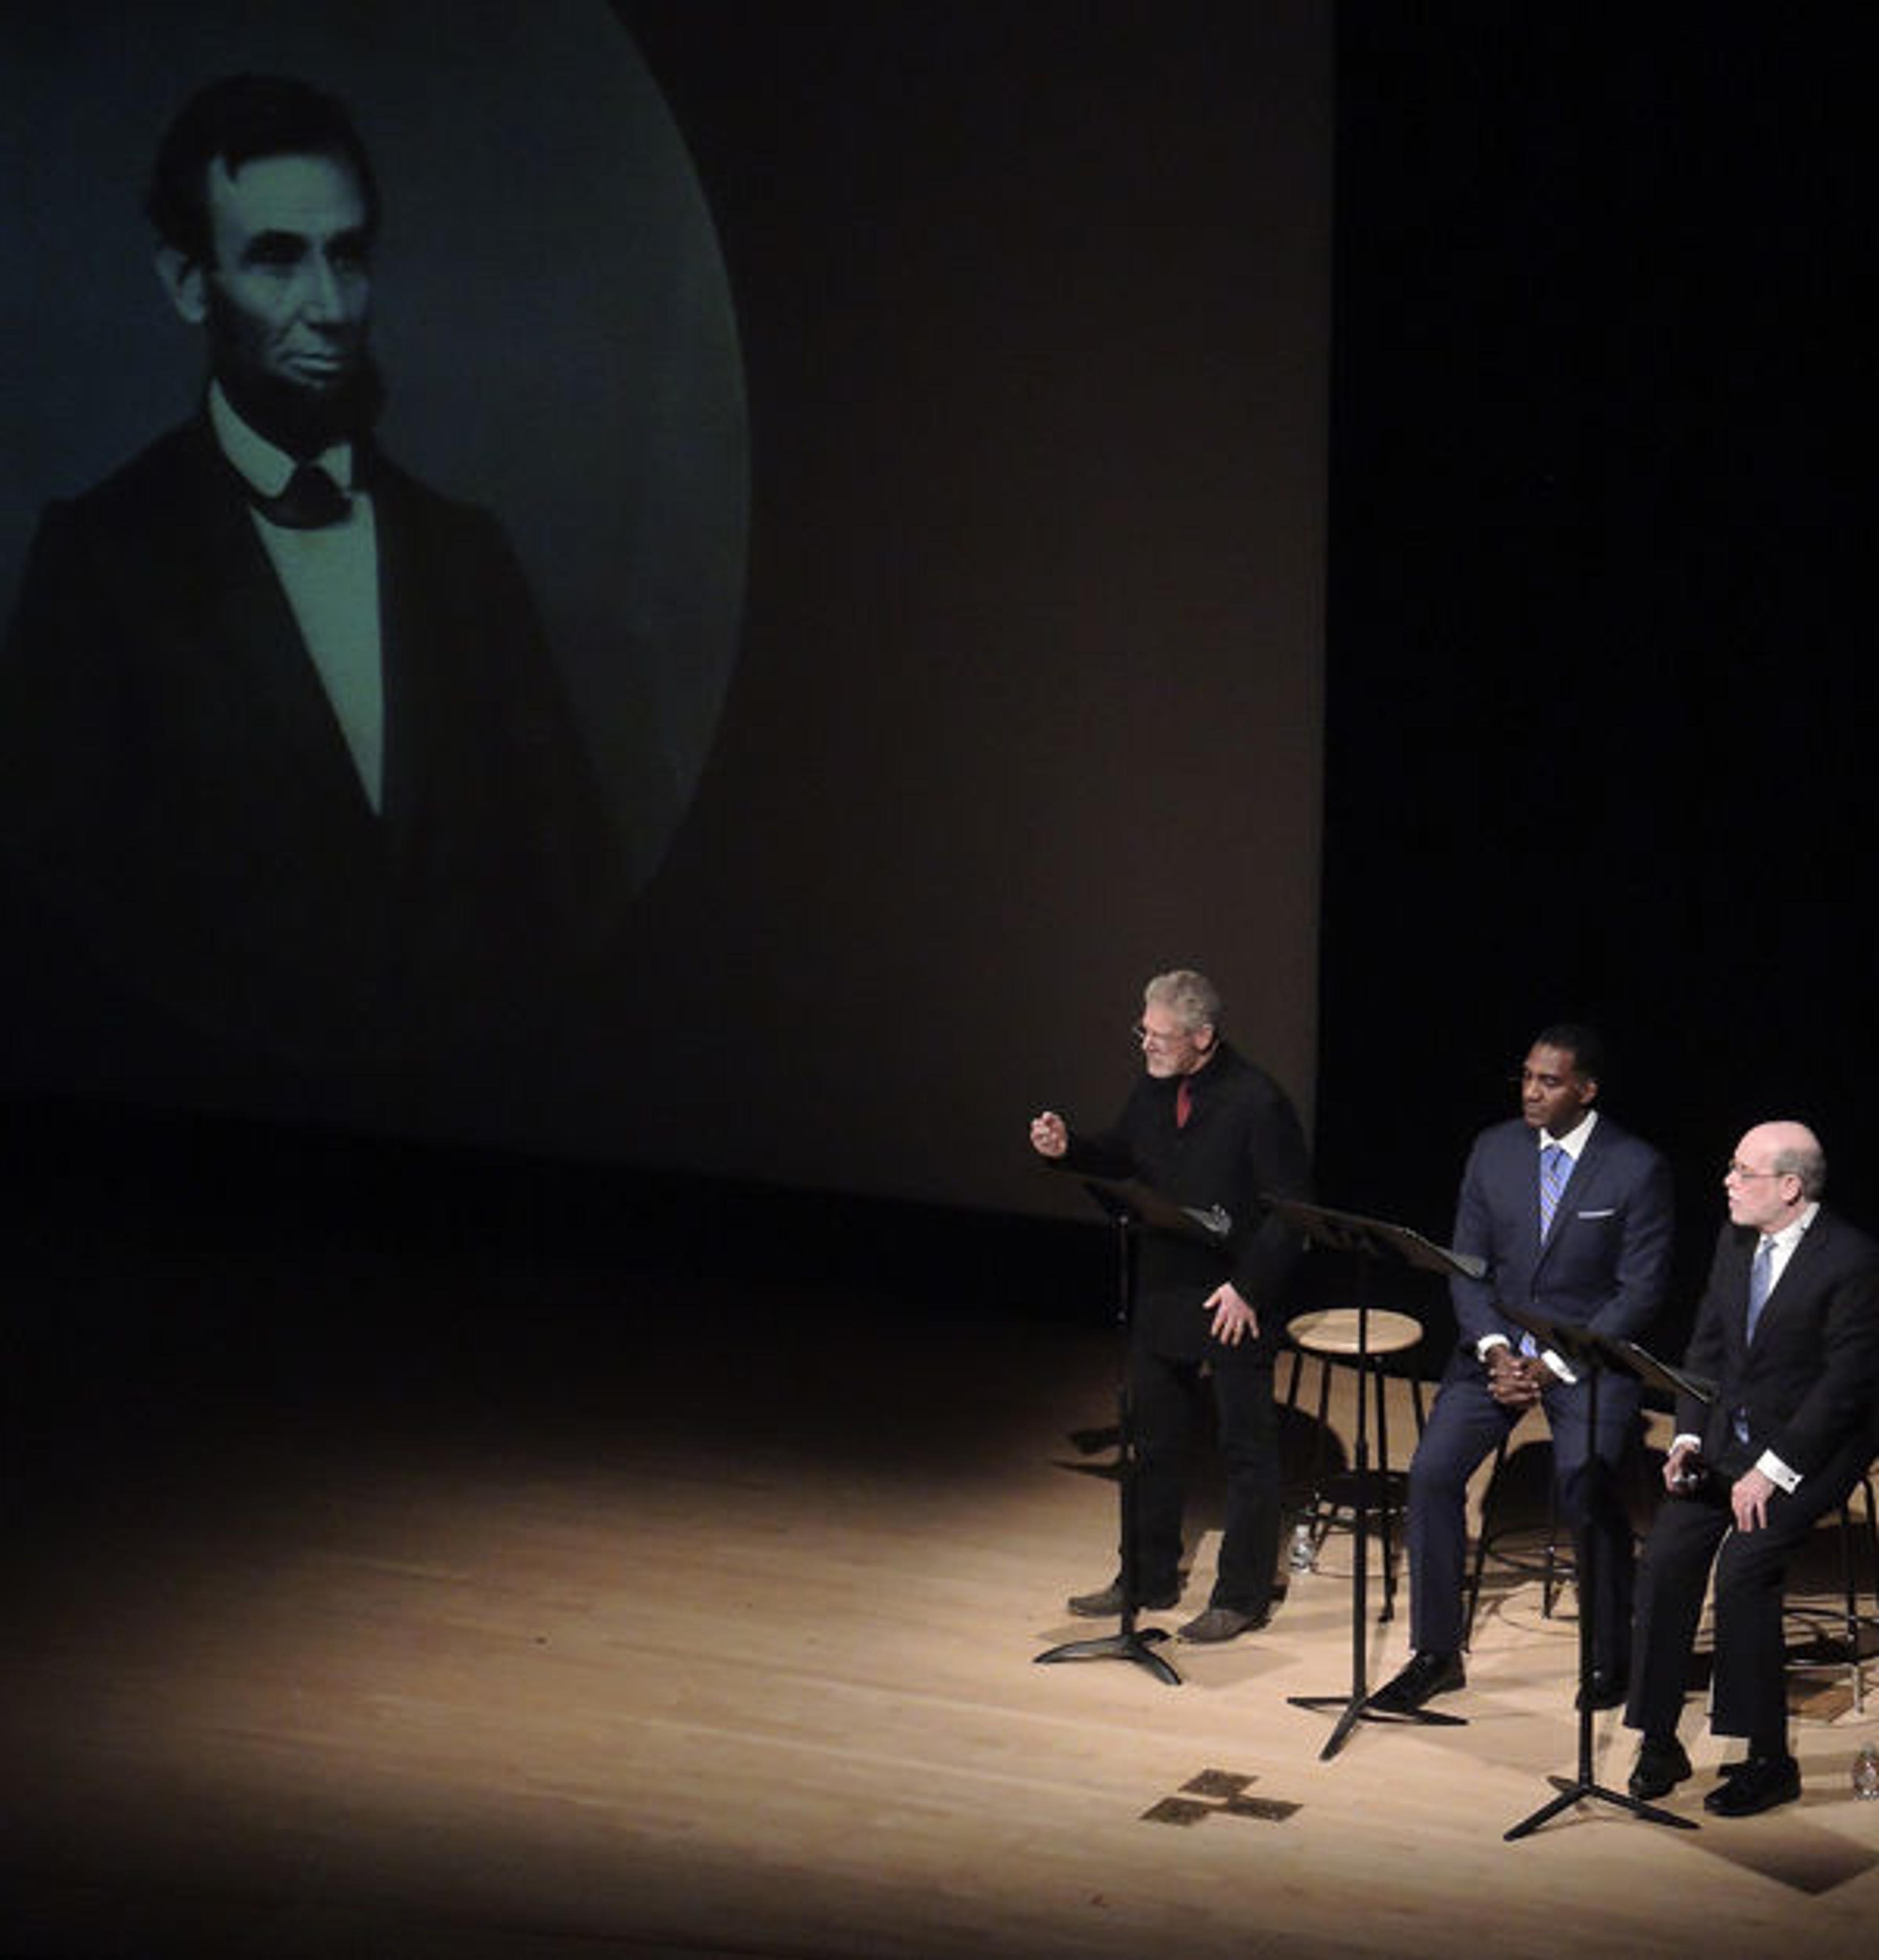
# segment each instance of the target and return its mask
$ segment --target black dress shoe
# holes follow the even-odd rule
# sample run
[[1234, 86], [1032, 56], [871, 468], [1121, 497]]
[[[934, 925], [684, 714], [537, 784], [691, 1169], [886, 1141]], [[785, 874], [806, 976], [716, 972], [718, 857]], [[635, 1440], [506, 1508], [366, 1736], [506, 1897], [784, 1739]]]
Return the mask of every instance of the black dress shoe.
[[[1089, 1618], [1116, 1618], [1123, 1612], [1126, 1597], [1122, 1581], [1119, 1578], [1100, 1591], [1072, 1596], [1066, 1602], [1068, 1610], [1075, 1615]], [[1180, 1589], [1177, 1586], [1138, 1594], [1135, 1603], [1138, 1610], [1163, 1610], [1177, 1604]]]
[[1642, 1801], [1651, 1801], [1668, 1794], [1677, 1783], [1691, 1776], [1692, 1767], [1684, 1748], [1674, 1737], [1661, 1741], [1647, 1736], [1641, 1743], [1635, 1764], [1627, 1783], [1630, 1796]]
[[1775, 1757], [1753, 1757], [1725, 1771], [1723, 1779], [1705, 1795], [1704, 1807], [1714, 1815], [1745, 1817], [1798, 1799], [1801, 1785], [1798, 1762], [1790, 1755]]
[[1412, 1714], [1435, 1695], [1460, 1689], [1466, 1685], [1465, 1669], [1460, 1654], [1418, 1652], [1390, 1682], [1369, 1698], [1366, 1707], [1381, 1713]]
[[1629, 1689], [1628, 1674], [1619, 1670], [1596, 1667], [1578, 1692], [1576, 1706], [1600, 1711], [1619, 1707], [1626, 1702]]

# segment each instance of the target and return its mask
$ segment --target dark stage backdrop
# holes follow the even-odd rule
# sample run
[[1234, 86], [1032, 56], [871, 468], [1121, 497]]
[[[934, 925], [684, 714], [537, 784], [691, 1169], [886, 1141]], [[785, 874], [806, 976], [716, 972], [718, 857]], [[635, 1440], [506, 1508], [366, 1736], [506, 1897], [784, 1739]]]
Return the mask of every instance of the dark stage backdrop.
[[1468, 1134], [1512, 1102], [1507, 1083], [1533, 1028], [1549, 1017], [1590, 1018], [1613, 1042], [1609, 1108], [1674, 1153], [1685, 1237], [1683, 1304], [1721, 1217], [1718, 1172], [1742, 1129], [1770, 1115], [1811, 1118], [1823, 1133], [1838, 1200], [1868, 1224], [1879, 1221], [1879, 1144], [1861, 1063], [1871, 991], [1872, 733], [1878, 702], [1868, 631], [1871, 471], [1855, 428], [1849, 279], [1863, 240], [1870, 11], [1852, 8], [1565, 9], [1353, 5], [1341, 10], [1320, 1167], [1340, 1195], [1443, 1223]]
[[18, 1087], [346, 1125], [579, 1160], [1022, 1212], [1072, 1207], [1024, 1147], [1024, 1118], [1040, 1102], [1106, 1115], [1138, 1065], [1127, 1030], [1148, 972], [1198, 963], [1226, 990], [1230, 1029], [1311, 1108], [1315, 1075], [1332, 91], [1330, 14], [1317, 0], [1038, 5], [880, 0], [803, 9], [738, 4], [316, 5], [281, 11], [209, 1], [164, 9], [7, 10], [9, 476], [0, 562], [10, 588], [39, 503], [75, 491], [189, 409], [190, 352], [159, 307], [135, 218], [136, 177], [169, 108], [205, 73], [296, 65], [355, 102], [385, 180], [379, 338], [392, 390], [387, 443], [420, 475], [498, 511], [536, 586], [614, 808], [648, 804], [639, 855], [591, 984], [548, 1001], [547, 1026], [413, 1081], [377, 1049], [339, 1050], [317, 1071], [229, 1050], [179, 1006], [164, 1039], [103, 1063], [80, 1034], [49, 1048], [24, 1002], [13, 1016], [7, 1059]]

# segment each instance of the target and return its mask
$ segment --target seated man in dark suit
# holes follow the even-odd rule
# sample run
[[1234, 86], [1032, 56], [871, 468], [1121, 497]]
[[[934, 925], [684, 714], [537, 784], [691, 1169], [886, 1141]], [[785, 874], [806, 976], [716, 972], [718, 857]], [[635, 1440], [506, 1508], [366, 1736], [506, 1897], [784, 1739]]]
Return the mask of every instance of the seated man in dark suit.
[[1628, 1668], [1633, 1545], [1613, 1474], [1636, 1425], [1641, 1391], [1634, 1378], [1609, 1375], [1600, 1385], [1597, 1437], [1589, 1434], [1588, 1385], [1556, 1354], [1536, 1351], [1533, 1335], [1500, 1311], [1502, 1303], [1616, 1338], [1639, 1336], [1659, 1309], [1671, 1252], [1673, 1208], [1669, 1169], [1659, 1153], [1593, 1109], [1602, 1064], [1597, 1038], [1584, 1026], [1560, 1024], [1536, 1036], [1521, 1071], [1521, 1118], [1487, 1129], [1475, 1141], [1463, 1179], [1452, 1248], [1486, 1262], [1482, 1278], [1456, 1277], [1451, 1289], [1463, 1341], [1447, 1369], [1410, 1468], [1406, 1535], [1411, 1570], [1411, 1660], [1368, 1704], [1382, 1713], [1412, 1714], [1433, 1695], [1462, 1688], [1467, 1484], [1476, 1468], [1536, 1402], [1544, 1406], [1552, 1430], [1560, 1508], [1575, 1532], [1579, 1572], [1598, 1561], [1591, 1699], [1599, 1707], [1623, 1700]]
[[1715, 1583], [1712, 1731], [1747, 1739], [1747, 1757], [1725, 1767], [1704, 1806], [1719, 1815], [1753, 1815], [1799, 1796], [1800, 1770], [1788, 1748], [1782, 1612], [1788, 1565], [1819, 1519], [1842, 1503], [1879, 1446], [1879, 1246], [1820, 1204], [1826, 1169], [1818, 1140], [1798, 1122], [1760, 1125], [1742, 1138], [1724, 1178], [1730, 1219], [1722, 1228], [1684, 1364], [1692, 1379], [1716, 1385], [1712, 1403], [1680, 1397], [1676, 1436], [1664, 1471], [1669, 1493], [1645, 1546], [1637, 1600], [1639, 1663], [1625, 1720], [1643, 1734], [1629, 1790], [1641, 1799], [1663, 1796], [1692, 1771], [1676, 1731], [1712, 1561]]
[[342, 106], [299, 81], [245, 75], [209, 84], [184, 107], [161, 141], [147, 198], [162, 283], [180, 316], [203, 333], [210, 376], [198, 413], [92, 490], [44, 512], [0, 660], [0, 912], [43, 977], [43, 1029], [64, 1016], [74, 1052], [117, 1040], [151, 1056], [190, 1041], [317, 1083], [332, 1071], [387, 1083], [420, 1042], [446, 1058], [509, 1039], [523, 1003], [550, 1012], [554, 980], [610, 886], [619, 853], [519, 567], [493, 518], [425, 488], [377, 453], [371, 433], [381, 393], [368, 336], [380, 198], [363, 145]]

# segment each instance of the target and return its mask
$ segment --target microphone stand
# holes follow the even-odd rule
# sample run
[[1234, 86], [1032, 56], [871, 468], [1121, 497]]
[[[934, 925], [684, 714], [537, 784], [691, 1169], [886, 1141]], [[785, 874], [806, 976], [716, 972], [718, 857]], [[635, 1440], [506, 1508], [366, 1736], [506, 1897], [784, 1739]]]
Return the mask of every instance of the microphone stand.
[[1145, 1227], [1217, 1246], [1225, 1242], [1232, 1222], [1218, 1207], [1209, 1211], [1182, 1206], [1138, 1180], [1084, 1176], [1082, 1180], [1093, 1199], [1110, 1217], [1116, 1229], [1118, 1324], [1123, 1332], [1124, 1359], [1117, 1388], [1122, 1612], [1117, 1632], [1062, 1643], [1033, 1656], [1038, 1664], [1114, 1657], [1138, 1664], [1167, 1685], [1181, 1685], [1182, 1676], [1154, 1645], [1168, 1637], [1163, 1628], [1137, 1628], [1135, 1513], [1139, 1466], [1129, 1386], [1127, 1341], [1133, 1318], [1135, 1283], [1134, 1233]]
[[1368, 1437], [1368, 1272], [1371, 1262], [1400, 1260], [1421, 1270], [1476, 1277], [1486, 1268], [1479, 1259], [1434, 1244], [1406, 1227], [1292, 1200], [1269, 1198], [1268, 1204], [1301, 1227], [1310, 1243], [1326, 1249], [1358, 1254], [1358, 1416], [1353, 1452], [1353, 1571], [1351, 1680], [1347, 1694], [1288, 1697], [1290, 1705], [1312, 1709], [1341, 1708], [1342, 1713], [1320, 1752], [1320, 1761], [1334, 1757], [1360, 1720], [1425, 1726], [1466, 1726], [1466, 1718], [1424, 1707], [1403, 1716], [1370, 1707], [1367, 1674], [1368, 1522], [1374, 1500], [1380, 1506], [1384, 1496], [1381, 1465], [1374, 1493], [1371, 1487]]
[[[1591, 1491], [1588, 1488], [1578, 1608], [1578, 1764], [1574, 1777], [1549, 1777], [1557, 1795], [1503, 1834], [1508, 1843], [1530, 1834], [1562, 1811], [1588, 1799], [1610, 1803], [1653, 1822], [1678, 1828], [1696, 1830], [1696, 1822], [1598, 1783], [1594, 1774], [1591, 1685], [1595, 1665], [1595, 1624], [1602, 1558], [1592, 1528]], [[1629, 1373], [1651, 1385], [1690, 1395], [1703, 1403], [1714, 1400], [1714, 1387], [1661, 1363], [1634, 1341], [1613, 1340], [1581, 1325], [1553, 1321], [1532, 1309], [1502, 1304], [1500, 1311], [1562, 1357], [1587, 1379], [1588, 1478], [1601, 1478], [1604, 1467], [1597, 1452], [1598, 1397], [1601, 1376], [1608, 1370]]]

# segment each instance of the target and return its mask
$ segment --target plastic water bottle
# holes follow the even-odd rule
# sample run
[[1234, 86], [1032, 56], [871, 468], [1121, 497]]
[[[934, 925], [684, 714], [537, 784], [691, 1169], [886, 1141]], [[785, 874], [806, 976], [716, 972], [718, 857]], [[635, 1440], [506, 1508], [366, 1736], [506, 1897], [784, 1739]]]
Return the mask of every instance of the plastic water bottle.
[[1852, 1763], [1851, 1780], [1854, 1794], [1860, 1799], [1879, 1800], [1879, 1745], [1868, 1741], [1857, 1751]]
[[[1288, 1563], [1291, 1570], [1300, 1572], [1313, 1570], [1315, 1563], [1315, 1543], [1312, 1523], [1307, 1519], [1301, 1519], [1295, 1525], [1290, 1543]], [[1875, 1774], [1879, 1774], [1879, 1764], [1875, 1764]]]

